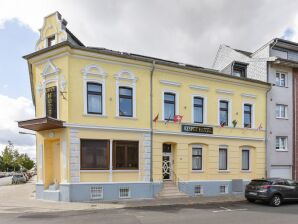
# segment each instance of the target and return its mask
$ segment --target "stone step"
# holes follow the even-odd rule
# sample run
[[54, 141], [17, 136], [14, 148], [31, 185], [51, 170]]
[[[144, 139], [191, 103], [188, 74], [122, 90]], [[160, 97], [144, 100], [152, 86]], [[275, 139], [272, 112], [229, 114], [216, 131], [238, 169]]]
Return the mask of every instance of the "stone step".
[[184, 193], [179, 191], [179, 189], [177, 185], [172, 181], [168, 181], [163, 183], [163, 187], [159, 193], [158, 196], [158, 198], [174, 198], [185, 197], [189, 197]]

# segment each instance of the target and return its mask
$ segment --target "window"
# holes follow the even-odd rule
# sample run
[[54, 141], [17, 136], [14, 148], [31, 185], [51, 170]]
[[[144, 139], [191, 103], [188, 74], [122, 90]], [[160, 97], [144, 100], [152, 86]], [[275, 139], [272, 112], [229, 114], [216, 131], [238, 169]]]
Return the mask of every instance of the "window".
[[99, 186], [92, 186], [90, 189], [90, 199], [93, 200], [99, 199], [103, 199], [103, 187]]
[[286, 85], [286, 74], [278, 72], [276, 74], [276, 86], [285, 87]]
[[248, 104], [244, 104], [244, 127], [247, 128], [251, 128], [252, 126], [252, 105]]
[[233, 65], [233, 70], [232, 74], [233, 76], [242, 77], [246, 77], [247, 64], [246, 63], [234, 62]]
[[130, 198], [130, 189], [127, 187], [121, 187], [119, 190], [119, 198]]
[[221, 99], [220, 104], [220, 125], [224, 126], [228, 126], [229, 118], [228, 120], [229, 110], [229, 102], [227, 101], [222, 101]]
[[119, 87], [119, 116], [129, 117], [133, 117], [133, 92], [132, 88], [126, 87]]
[[225, 148], [220, 148], [219, 151], [219, 170], [227, 170], [227, 149]]
[[97, 83], [87, 83], [87, 113], [90, 114], [102, 114], [102, 85]]
[[55, 43], [55, 36], [50, 36], [52, 37], [48, 37], [47, 40], [47, 46], [50, 47], [54, 45]]
[[164, 119], [167, 120], [173, 120], [174, 117], [176, 113], [175, 108], [175, 101], [176, 95], [173, 93], [164, 93]]
[[195, 185], [194, 190], [194, 195], [196, 196], [204, 194], [203, 193], [203, 189], [201, 185]]
[[139, 157], [139, 153], [138, 142], [128, 141], [114, 141], [113, 156], [114, 156], [113, 161], [113, 165], [114, 169], [138, 169]]
[[81, 170], [95, 170], [108, 169], [109, 167], [109, 141], [107, 140], [81, 140]]
[[276, 139], [276, 150], [287, 150], [287, 137], [285, 137], [277, 136]]
[[57, 87], [55, 86], [51, 87], [46, 88], [46, 116], [49, 117], [53, 118], [57, 118]]
[[195, 147], [197, 148], [192, 148], [192, 170], [202, 170], [202, 148], [199, 148]]
[[249, 170], [250, 168], [250, 150], [247, 149], [243, 149], [242, 152], [242, 170]]
[[201, 97], [194, 97], [193, 99], [194, 115], [193, 113], [194, 119], [194, 123], [203, 123], [203, 109], [204, 99]]
[[228, 186], [224, 185], [221, 185], [219, 189], [220, 193], [223, 194], [227, 194], [228, 192]]
[[277, 104], [276, 107], [276, 118], [287, 118], [287, 113], [288, 107], [287, 105]]

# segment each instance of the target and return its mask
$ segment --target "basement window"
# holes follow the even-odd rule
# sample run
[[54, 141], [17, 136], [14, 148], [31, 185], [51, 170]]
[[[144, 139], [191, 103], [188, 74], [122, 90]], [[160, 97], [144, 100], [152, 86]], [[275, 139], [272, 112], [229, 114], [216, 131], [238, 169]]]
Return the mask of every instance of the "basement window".
[[92, 200], [103, 199], [103, 187], [99, 186], [94, 186], [90, 188], [90, 199]]
[[124, 199], [130, 198], [131, 197], [130, 193], [130, 189], [127, 187], [123, 187], [119, 189], [119, 198]]
[[227, 194], [228, 192], [228, 186], [226, 185], [221, 185], [219, 189], [221, 194]]
[[194, 192], [195, 196], [198, 196], [203, 194], [203, 189], [201, 185], [196, 185], [194, 188]]

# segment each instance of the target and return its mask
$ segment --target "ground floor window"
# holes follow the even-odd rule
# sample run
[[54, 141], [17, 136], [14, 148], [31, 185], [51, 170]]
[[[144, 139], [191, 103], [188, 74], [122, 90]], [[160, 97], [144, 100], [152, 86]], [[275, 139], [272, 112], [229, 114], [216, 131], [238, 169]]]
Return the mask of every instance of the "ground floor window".
[[109, 141], [107, 140], [92, 140], [82, 139], [81, 142], [81, 170], [90, 170], [88, 169], [95, 170], [108, 169], [109, 167]]
[[242, 170], [249, 170], [250, 168], [250, 151], [247, 149], [243, 149], [242, 152]]
[[227, 149], [225, 148], [219, 148], [219, 170], [227, 170]]
[[202, 170], [202, 148], [200, 147], [193, 147], [192, 150], [192, 170]]
[[116, 169], [138, 169], [139, 157], [139, 151], [138, 142], [132, 141], [114, 141], [113, 144], [113, 168]]

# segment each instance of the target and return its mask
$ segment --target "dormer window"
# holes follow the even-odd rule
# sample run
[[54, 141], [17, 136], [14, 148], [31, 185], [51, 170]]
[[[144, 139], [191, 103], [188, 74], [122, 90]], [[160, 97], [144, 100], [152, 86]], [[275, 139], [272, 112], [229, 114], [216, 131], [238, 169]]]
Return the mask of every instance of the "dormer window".
[[52, 37], [48, 37], [47, 40], [47, 46], [50, 47], [54, 45], [55, 43], [55, 36], [50, 36]]
[[246, 77], [247, 64], [246, 63], [234, 62], [232, 69], [232, 74], [233, 76], [242, 77]]

